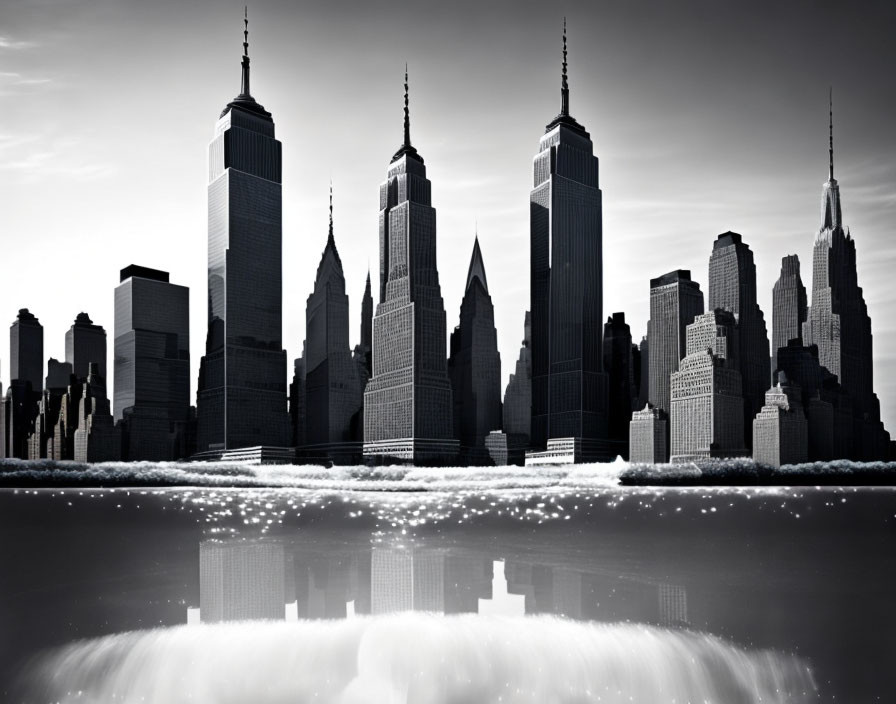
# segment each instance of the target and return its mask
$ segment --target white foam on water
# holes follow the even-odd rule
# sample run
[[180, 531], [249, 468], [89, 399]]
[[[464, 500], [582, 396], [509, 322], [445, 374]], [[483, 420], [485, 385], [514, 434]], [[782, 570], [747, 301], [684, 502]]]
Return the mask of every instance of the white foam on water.
[[28, 671], [28, 700], [68, 703], [219, 704], [310, 702], [341, 704], [472, 704], [490, 702], [580, 704], [584, 702], [706, 704], [798, 703], [818, 701], [815, 683], [807, 664], [797, 657], [769, 651], [749, 652], [711, 635], [626, 624], [614, 625], [572, 621], [553, 617], [443, 616], [419, 612], [347, 620], [243, 623], [178, 627], [127, 633], [75, 643], [45, 656]]

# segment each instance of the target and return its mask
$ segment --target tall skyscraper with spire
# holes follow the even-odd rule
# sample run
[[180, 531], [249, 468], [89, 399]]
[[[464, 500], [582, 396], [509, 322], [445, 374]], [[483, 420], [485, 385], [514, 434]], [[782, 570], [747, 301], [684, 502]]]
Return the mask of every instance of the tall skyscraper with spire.
[[563, 445], [575, 448], [576, 461], [610, 458], [614, 450], [607, 442], [607, 379], [602, 366], [603, 299], [602, 294], [602, 194], [599, 188], [599, 166], [588, 131], [570, 115], [567, 69], [566, 25], [564, 19], [561, 113], [547, 125], [534, 161], [534, 177], [530, 200], [530, 279], [532, 342], [532, 462], [538, 461], [537, 453], [553, 439], [574, 440]]
[[494, 309], [488, 287], [483, 259], [477, 236], [475, 240], [461, 306], [459, 323], [451, 335], [448, 369], [453, 391], [455, 436], [460, 440], [462, 464], [485, 464], [487, 460], [485, 440], [490, 432], [502, 430], [501, 405], [501, 365], [494, 319]]
[[829, 177], [823, 188], [821, 207], [821, 224], [814, 243], [812, 299], [803, 331], [804, 344], [818, 346], [818, 362], [838, 379], [842, 389], [849, 398], [854, 418], [852, 459], [881, 459], [887, 457], [889, 438], [880, 421], [879, 401], [873, 390], [873, 371], [871, 322], [861, 288], [858, 284], [855, 240], [843, 225], [839, 185], [834, 176], [832, 99], [829, 108]]
[[358, 421], [362, 405], [362, 392], [358, 366], [353, 361], [349, 338], [349, 299], [345, 292], [345, 280], [341, 261], [334, 238], [332, 192], [331, 186], [329, 230], [326, 244], [317, 271], [313, 291], [307, 298], [305, 352], [305, 456], [341, 464], [360, 461], [360, 445], [356, 442], [353, 427]]
[[380, 245], [380, 301], [373, 319], [373, 375], [366, 387], [364, 405], [364, 456], [369, 461], [402, 461], [420, 464], [448, 464], [457, 460], [458, 442], [453, 436], [452, 395], [446, 364], [446, 320], [437, 267], [436, 250], [436, 211], [431, 205], [431, 184], [427, 177], [423, 158], [411, 144], [407, 72], [405, 78], [404, 140], [389, 164], [386, 181], [380, 185], [379, 241]]
[[282, 347], [282, 300], [281, 143], [275, 139], [273, 116], [251, 96], [247, 20], [244, 32], [241, 92], [222, 110], [209, 151], [208, 222], [208, 330], [205, 354], [201, 361], [197, 402], [198, 450], [215, 452], [257, 446], [284, 446], [290, 441], [286, 399], [286, 354]]

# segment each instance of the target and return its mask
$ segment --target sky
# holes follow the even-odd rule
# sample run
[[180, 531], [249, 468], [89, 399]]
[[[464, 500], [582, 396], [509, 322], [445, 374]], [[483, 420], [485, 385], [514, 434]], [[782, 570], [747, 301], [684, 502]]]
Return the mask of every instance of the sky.
[[[650, 278], [685, 267], [706, 291], [708, 259], [717, 233], [739, 231], [755, 253], [760, 303], [771, 335], [771, 291], [784, 254], [800, 255], [804, 283], [811, 293], [811, 254], [828, 166], [828, 91], [834, 94], [835, 174], [841, 184], [844, 219], [857, 243], [859, 276], [872, 320], [876, 388], [888, 429], [896, 428], [896, 291], [889, 281], [896, 264], [896, 133], [895, 124], [896, 6], [882, 2], [568, 1], [428, 2], [254, 0], [248, 9], [253, 96], [272, 112], [283, 151], [284, 344], [290, 360], [301, 354], [306, 302], [327, 236], [329, 181], [334, 183], [335, 233], [350, 296], [352, 345], [359, 339], [361, 295], [369, 266], [376, 296], [378, 261], [378, 187], [402, 138], [403, 71], [409, 64], [412, 141], [426, 161], [437, 217], [439, 270], [449, 332], [456, 324], [474, 237], [478, 231], [494, 307], [505, 383], [517, 360], [528, 301], [528, 219], [533, 160], [546, 124], [559, 112], [562, 17], [568, 18], [571, 113], [590, 131], [599, 160], [604, 203], [604, 317], [623, 310], [637, 342], [646, 331]], [[121, 268], [133, 263], [165, 270], [191, 290], [192, 395], [206, 334], [207, 150], [221, 109], [239, 92], [243, 4], [213, 0], [5, 0], [0, 10], [0, 320], [13, 321], [19, 308], [28, 307], [45, 327], [45, 357], [64, 358], [64, 333], [82, 310], [107, 329], [110, 369], [113, 356], [113, 293]], [[10, 382], [6, 325], [2, 328], [0, 364], [4, 384]]]

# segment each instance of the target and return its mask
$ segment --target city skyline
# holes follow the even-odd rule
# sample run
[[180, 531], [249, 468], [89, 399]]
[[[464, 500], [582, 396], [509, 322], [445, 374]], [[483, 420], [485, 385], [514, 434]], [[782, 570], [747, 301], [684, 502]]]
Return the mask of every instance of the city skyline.
[[[880, 175], [893, 141], [883, 142], [877, 165], [869, 168], [868, 127], [886, 113], [857, 109], [871, 100], [850, 100], [860, 90], [844, 78], [806, 76], [796, 99], [778, 105], [785, 116], [776, 126], [762, 125], [777, 114], [768, 105], [737, 122], [726, 122], [722, 105], [702, 118], [719, 132], [684, 134], [675, 111], [664, 120], [666, 136], [704, 145], [691, 162], [681, 160], [674, 145], [647, 155], [649, 143], [631, 139], [633, 128], [618, 128], [631, 113], [613, 101], [612, 81], [626, 72], [596, 60], [589, 34], [601, 18], [570, 14], [570, 81], [578, 116], [590, 129], [601, 164], [601, 186], [605, 191], [604, 255], [606, 268], [604, 316], [624, 310], [636, 343], [646, 331], [649, 279], [674, 268], [687, 268], [706, 291], [709, 242], [728, 228], [743, 233], [757, 257], [759, 303], [770, 324], [772, 287], [784, 255], [799, 254], [807, 286], [818, 210], [818, 192], [826, 171], [827, 83], [834, 84], [835, 149], [845, 205], [844, 217], [858, 246], [858, 279], [864, 289], [873, 326], [876, 385], [886, 426], [896, 422], [894, 298], [884, 281], [896, 255], [884, 224], [896, 205], [893, 169]], [[528, 47], [533, 72], [497, 60], [505, 74], [526, 78], [525, 112], [515, 111], [498, 100], [464, 106], [470, 125], [483, 125], [483, 117], [499, 121], [478, 173], [456, 171], [458, 162], [470, 159], [469, 126], [448, 123], [440, 113], [447, 100], [438, 98], [440, 80], [465, 78], [462, 63], [443, 65], [416, 45], [403, 58], [393, 48], [376, 55], [375, 99], [362, 120], [355, 113], [324, 125], [320, 142], [360, 150], [365, 158], [336, 169], [342, 158], [330, 156], [332, 176], [340, 193], [340, 248], [344, 251], [353, 347], [368, 254], [372, 272], [377, 272], [376, 205], [372, 192], [400, 134], [401, 66], [405, 57], [410, 64], [416, 144], [426, 154], [434, 185], [433, 204], [439, 212], [439, 267], [449, 328], [453, 328], [464, 285], [469, 238], [478, 219], [481, 246], [490, 266], [500, 352], [505, 360], [516, 360], [529, 283], [518, 273], [528, 269], [527, 195], [530, 187], [532, 136], [559, 107], [560, 9], [555, 19], [544, 18], [545, 47]], [[29, 308], [44, 324], [44, 357], [64, 358], [64, 334], [77, 313], [85, 310], [96, 324], [112, 330], [112, 295], [119, 269], [133, 263], [164, 269], [202, 300], [205, 288], [205, 188], [201, 169], [184, 181], [173, 173], [141, 187], [138, 164], [123, 157], [111, 159], [112, 173], [82, 163], [83, 171], [53, 172], [47, 157], [27, 159], [52, 147], [38, 139], [23, 142], [4, 124], [0, 155], [8, 155], [0, 171], [0, 186], [10, 195], [12, 234], [3, 239], [8, 252], [28, 258], [34, 239], [42, 269], [61, 280], [68, 268], [53, 263], [53, 220], [47, 213], [23, 213], [37, 192], [55, 204], [61, 176], [77, 177], [90, 196], [78, 207], [98, 207], [111, 180], [129, 182], [138, 198], [161, 195], [162, 213], [143, 212], [147, 220], [127, 225], [133, 236], [110, 241], [109, 234], [123, 229], [115, 219], [117, 204], [101, 215], [97, 233], [76, 231], [89, 253], [108, 246], [108, 253], [93, 264], [94, 280], [83, 283], [69, 310], [22, 278], [34, 267], [9, 267], [0, 291], [9, 323], [19, 308]], [[282, 55], [289, 49], [266, 6], [252, 7], [253, 94], [277, 115], [278, 136], [284, 143], [284, 340], [289, 362], [300, 354], [304, 325], [304, 303], [318, 261], [320, 224], [325, 223], [327, 172], [305, 167], [307, 121], [329, 95], [312, 96], [300, 114], [281, 106], [292, 83], [283, 80]], [[240, 8], [215, 14], [201, 38], [213, 48], [195, 67], [178, 60], [178, 72], [190, 74], [207, 62], [211, 106], [178, 117], [204, 136], [181, 153], [164, 155], [170, 167], [204, 162], [213, 117], [237, 88]], [[720, 172], [695, 175], [696, 164], [714, 144], [733, 144], [753, 116], [758, 117], [756, 150], [744, 162], [712, 163]], [[35, 98], [63, 90], [33, 73], [4, 70], [1, 93], [29, 111]], [[190, 393], [193, 404], [206, 322], [201, 306], [194, 305], [190, 326], [193, 342]], [[0, 40], [0, 59], [17, 59], [43, 50], [26, 33], [13, 35]], [[805, 134], [773, 159], [766, 144], [779, 140], [797, 124]], [[186, 215], [173, 226], [178, 248], [161, 246], [172, 234], [150, 232], [153, 226], [171, 224], [169, 206]], [[137, 111], [159, 107], [154, 81], [134, 78], [146, 101]], [[649, 184], [661, 173], [667, 192], [625, 183], [641, 172]], [[179, 140], [165, 121], [155, 130], [167, 140]], [[483, 64], [480, 68], [495, 88], [496, 67]], [[493, 166], [511, 153], [514, 159], [504, 174]], [[480, 87], [474, 79], [465, 85], [472, 97]], [[759, 202], [764, 213], [742, 216]], [[182, 198], [169, 192], [173, 185], [186, 189]], [[768, 199], [768, 189], [779, 185], [779, 197]], [[9, 360], [0, 355], [6, 385]], [[681, 165], [674, 184], [667, 169]], [[502, 388], [512, 370], [508, 363], [502, 373]], [[503, 37], [489, 50], [498, 58]], [[483, 26], [470, 26], [471, 37], [485, 31]], [[357, 103], [365, 103], [367, 91], [358, 91]], [[678, 200], [684, 186], [692, 200]], [[173, 36], [190, 24], [188, 14]], [[800, 167], [787, 161], [799, 152]], [[675, 246], [654, 246], [678, 237]], [[310, 63], [299, 74], [318, 72]], [[810, 86], [825, 83], [816, 97]], [[41, 223], [52, 225], [44, 239]], [[74, 250], [60, 246], [68, 259]], [[312, 11], [313, 21], [328, 22]], [[526, 32], [526, 21], [513, 28]], [[763, 184], [754, 180], [764, 170]]]

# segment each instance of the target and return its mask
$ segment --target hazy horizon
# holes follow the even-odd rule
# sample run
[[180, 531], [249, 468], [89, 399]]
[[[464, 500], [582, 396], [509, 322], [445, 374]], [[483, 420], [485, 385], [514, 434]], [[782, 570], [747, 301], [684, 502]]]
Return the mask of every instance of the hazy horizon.
[[[622, 309], [636, 343], [647, 330], [649, 279], [685, 267], [707, 294], [707, 265], [716, 234], [739, 231], [756, 255], [759, 297], [771, 339], [771, 292], [783, 255], [798, 254], [811, 304], [811, 255], [828, 167], [828, 89], [834, 87], [835, 175], [840, 183], [844, 218], [857, 243], [859, 273], [874, 332], [875, 387], [888, 431], [896, 426], [896, 294], [887, 280], [896, 261], [891, 223], [896, 215], [896, 138], [893, 127], [896, 8], [874, 1], [855, 6], [812, 2], [735, 4], [700, 2], [565, 2], [549, 7], [534, 3], [321, 3], [299, 8], [287, 2], [264, 0], [248, 7], [253, 96], [272, 113], [283, 149], [284, 342], [290, 362], [301, 353], [306, 302], [327, 236], [329, 181], [333, 179], [335, 235], [350, 297], [352, 345], [359, 341], [361, 295], [369, 265], [375, 299], [378, 285], [377, 191], [401, 136], [403, 73], [409, 63], [412, 141], [426, 161], [437, 215], [439, 270], [449, 333], [455, 325], [477, 228], [496, 315], [504, 385], [515, 366], [528, 302], [529, 193], [539, 137], [560, 108], [561, 18], [568, 20], [571, 112], [590, 132], [599, 158], [604, 204], [604, 318]], [[10, 0], [0, 12], [0, 190], [5, 207], [2, 246], [6, 265], [0, 281], [0, 324], [11, 324], [19, 308], [28, 307], [45, 326], [45, 357], [64, 358], [64, 334], [81, 310], [107, 328], [109, 370], [114, 360], [113, 292], [121, 269], [132, 263], [170, 271], [171, 281], [191, 288], [191, 397], [193, 401], [206, 332], [207, 150], [221, 109], [239, 92], [243, 4], [202, 0], [183, 6], [175, 2]], [[8, 332], [0, 340], [0, 379], [9, 384]]]

